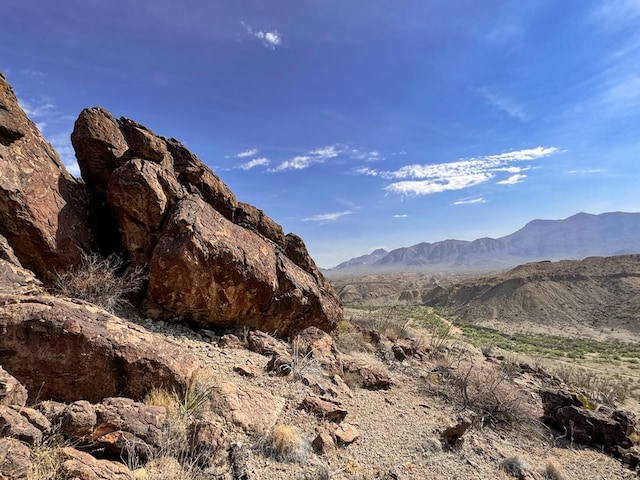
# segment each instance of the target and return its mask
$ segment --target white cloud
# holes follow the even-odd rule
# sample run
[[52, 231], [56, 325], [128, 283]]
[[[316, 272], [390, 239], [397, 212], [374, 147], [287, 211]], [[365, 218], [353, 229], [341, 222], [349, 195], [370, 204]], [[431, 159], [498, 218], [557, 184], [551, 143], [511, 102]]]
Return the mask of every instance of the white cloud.
[[476, 173], [478, 174], [457, 175], [446, 178], [440, 178], [436, 180], [403, 181], [393, 183], [384, 188], [386, 190], [393, 193], [420, 195], [426, 195], [443, 192], [449, 190], [458, 190], [470, 187], [486, 181], [493, 177], [487, 173]]
[[249, 161], [245, 163], [239, 165], [238, 168], [239, 168], [246, 171], [258, 166], [266, 166], [270, 164], [270, 162], [267, 158], [261, 157], [263, 158], [256, 158]]
[[526, 176], [516, 173], [529, 168], [510, 165], [512, 162], [531, 161], [554, 154], [559, 150], [555, 147], [538, 147], [530, 149], [525, 149], [480, 157], [460, 160], [454, 162], [435, 164], [421, 164], [408, 165], [391, 172], [380, 172], [381, 177], [391, 179], [402, 179], [402, 181], [392, 183], [384, 189], [390, 192], [404, 194], [425, 195], [443, 192], [449, 190], [459, 190], [474, 186], [494, 178], [498, 173], [506, 171], [513, 174], [509, 179], [499, 182], [508, 184], [517, 183]]
[[374, 169], [370, 169], [369, 167], [360, 167], [362, 168], [358, 168], [354, 171], [358, 174], [368, 176], [378, 176], [378, 171]]
[[298, 170], [305, 169], [314, 164], [324, 163], [326, 160], [334, 158], [338, 156], [345, 151], [345, 147], [339, 144], [335, 144], [313, 150], [305, 154], [297, 156], [289, 160], [282, 162], [276, 167], [269, 170], [271, 172], [279, 172], [289, 170]]
[[349, 215], [354, 213], [350, 210], [346, 210], [346, 211], [314, 215], [310, 217], [304, 218], [301, 220], [306, 221], [312, 221], [319, 222], [334, 221], [344, 216]]
[[503, 180], [496, 182], [497, 184], [504, 185], [512, 185], [520, 183], [526, 178], [526, 175], [520, 174], [515, 174], [504, 180]]
[[391, 217], [395, 218], [407, 218], [410, 216], [407, 214], [396, 214]]
[[235, 156], [235, 158], [245, 158], [253, 156], [258, 153], [258, 149], [254, 148], [255, 149], [251, 149], [241, 152], [237, 153]]
[[477, 198], [457, 201], [452, 205], [462, 205], [475, 204], [479, 204], [486, 203], [485, 199], [481, 197]]
[[282, 36], [277, 30], [269, 31], [255, 31], [252, 27], [248, 25], [243, 22], [240, 23], [245, 27], [247, 33], [258, 39], [262, 42], [264, 46], [273, 50], [277, 47], [281, 45], [282, 41]]

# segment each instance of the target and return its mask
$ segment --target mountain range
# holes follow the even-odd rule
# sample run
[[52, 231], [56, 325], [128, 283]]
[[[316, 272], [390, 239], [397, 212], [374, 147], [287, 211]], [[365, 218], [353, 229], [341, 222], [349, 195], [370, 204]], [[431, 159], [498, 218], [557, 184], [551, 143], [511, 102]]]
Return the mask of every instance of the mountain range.
[[533, 220], [514, 233], [496, 239], [486, 237], [470, 241], [450, 239], [433, 243], [422, 243], [389, 251], [378, 249], [369, 254], [351, 259], [326, 271], [327, 275], [361, 274], [383, 272], [413, 271], [424, 272], [479, 272], [510, 268], [526, 262], [547, 260], [582, 259], [591, 256], [607, 256], [634, 253], [640, 253], [640, 213], [611, 212], [596, 215], [585, 213], [579, 213], [562, 220]]

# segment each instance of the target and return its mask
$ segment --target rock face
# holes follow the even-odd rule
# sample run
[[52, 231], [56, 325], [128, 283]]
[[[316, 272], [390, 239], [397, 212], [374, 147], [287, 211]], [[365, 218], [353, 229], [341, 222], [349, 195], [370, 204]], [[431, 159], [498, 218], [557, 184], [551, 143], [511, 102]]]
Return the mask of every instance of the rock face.
[[544, 390], [540, 393], [544, 411], [544, 422], [559, 430], [568, 432], [573, 440], [577, 442], [603, 449], [615, 455], [620, 455], [635, 445], [633, 439], [639, 438], [636, 430], [637, 422], [635, 417], [632, 413], [621, 410], [614, 410], [602, 406], [594, 410], [584, 407], [580, 396], [575, 393], [559, 390]]
[[228, 327], [240, 324], [288, 335], [312, 325], [330, 331], [341, 317], [342, 311], [337, 294], [315, 266], [300, 238], [290, 234], [285, 236], [281, 227], [257, 208], [237, 201], [234, 195], [218, 177], [178, 141], [157, 136], [145, 127], [125, 118], [116, 120], [105, 109], [94, 108], [83, 111], [76, 122], [72, 138], [83, 177], [91, 194], [91, 211], [100, 212], [104, 227], [99, 238], [103, 240], [102, 251], [122, 251], [132, 263], [149, 269], [149, 280], [143, 301], [148, 314], [157, 318], [173, 319], [177, 317], [206, 326]]
[[0, 363], [32, 392], [39, 392], [39, 398], [63, 401], [74, 401], [81, 398], [96, 402], [106, 397], [123, 395], [139, 400], [153, 387], [184, 389], [199, 367], [198, 359], [183, 351], [159, 334], [147, 332], [142, 328], [113, 316], [91, 304], [69, 301], [43, 295], [37, 296], [0, 295]]
[[54, 271], [78, 264], [84, 251], [89, 251], [92, 246], [92, 237], [88, 225], [86, 191], [84, 185], [73, 178], [65, 169], [57, 153], [43, 138], [37, 128], [20, 107], [12, 88], [0, 73], [0, 235], [5, 236], [23, 266], [33, 271], [44, 281], [52, 280]]

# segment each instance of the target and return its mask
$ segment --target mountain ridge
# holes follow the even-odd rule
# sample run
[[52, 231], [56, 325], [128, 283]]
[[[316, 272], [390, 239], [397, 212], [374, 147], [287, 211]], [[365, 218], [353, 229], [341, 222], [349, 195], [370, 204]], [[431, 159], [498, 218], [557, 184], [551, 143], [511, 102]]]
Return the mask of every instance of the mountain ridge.
[[392, 250], [383, 255], [384, 249], [378, 249], [370, 254], [351, 259], [325, 271], [330, 275], [409, 271], [424, 272], [478, 272], [505, 269], [527, 262], [547, 260], [580, 259], [592, 256], [605, 256], [640, 253], [640, 213], [618, 212], [595, 214], [580, 212], [564, 219], [556, 220], [534, 219], [515, 232], [498, 238], [482, 237], [471, 241], [450, 239], [432, 243], [425, 242]]

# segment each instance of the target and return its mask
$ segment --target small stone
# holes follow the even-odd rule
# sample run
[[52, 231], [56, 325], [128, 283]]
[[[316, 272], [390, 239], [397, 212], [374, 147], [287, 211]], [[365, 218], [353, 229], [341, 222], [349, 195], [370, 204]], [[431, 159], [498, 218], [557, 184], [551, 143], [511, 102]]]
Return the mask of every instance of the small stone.
[[334, 435], [338, 441], [343, 444], [349, 444], [355, 441], [360, 435], [359, 431], [352, 425], [343, 421], [334, 432]]

